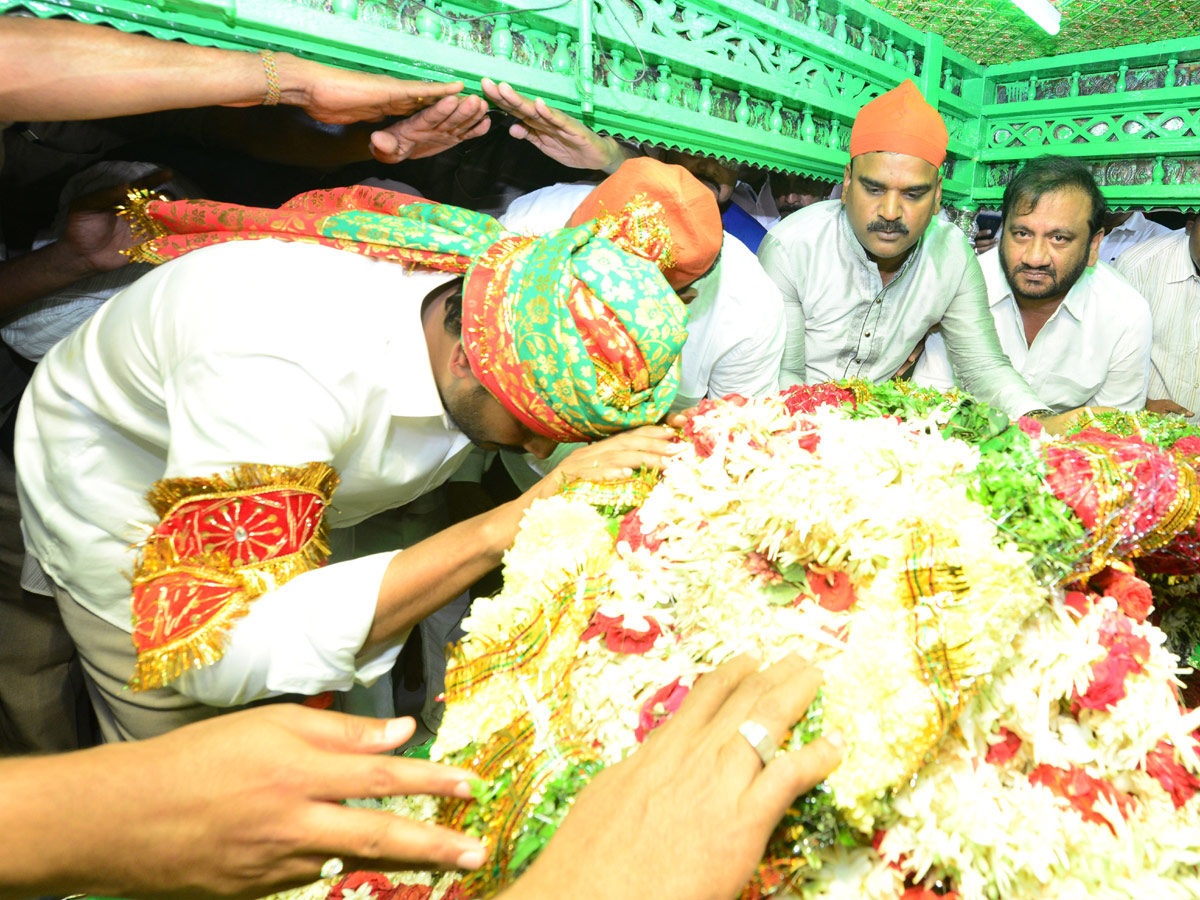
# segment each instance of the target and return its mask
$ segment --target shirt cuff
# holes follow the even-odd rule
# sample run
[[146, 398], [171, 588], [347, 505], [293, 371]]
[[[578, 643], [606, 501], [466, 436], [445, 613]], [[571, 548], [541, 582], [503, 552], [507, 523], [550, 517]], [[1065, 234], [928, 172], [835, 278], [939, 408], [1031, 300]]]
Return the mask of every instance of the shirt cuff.
[[187, 672], [172, 685], [183, 694], [211, 706], [231, 706], [288, 693], [311, 696], [328, 690], [348, 690], [356, 681], [368, 685], [391, 668], [409, 632], [384, 645], [362, 653], [362, 648], [373, 622], [382, 579], [396, 552], [388, 551], [311, 570], [252, 601], [248, 615], [233, 623], [223, 657], [211, 666]]

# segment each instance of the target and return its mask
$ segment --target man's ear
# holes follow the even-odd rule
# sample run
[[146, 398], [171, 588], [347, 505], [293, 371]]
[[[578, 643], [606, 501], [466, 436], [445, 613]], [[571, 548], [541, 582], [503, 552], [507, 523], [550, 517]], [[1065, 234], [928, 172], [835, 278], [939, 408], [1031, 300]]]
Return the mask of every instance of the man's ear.
[[460, 339], [453, 343], [448, 360], [448, 367], [451, 374], [456, 378], [474, 378], [474, 374], [462, 340]]
[[943, 177], [939, 168], [937, 175], [934, 191], [934, 208], [940, 210], [942, 203], [942, 199]]
[[846, 201], [846, 195], [849, 189], [852, 178], [852, 168], [851, 163], [847, 163], [844, 170], [843, 181], [843, 188], [841, 196], [842, 205], [845, 205]]
[[1088, 254], [1087, 266], [1092, 267], [1096, 265], [1098, 261], [1098, 253], [1100, 245], [1105, 235], [1105, 231], [1102, 227], [1090, 240]]

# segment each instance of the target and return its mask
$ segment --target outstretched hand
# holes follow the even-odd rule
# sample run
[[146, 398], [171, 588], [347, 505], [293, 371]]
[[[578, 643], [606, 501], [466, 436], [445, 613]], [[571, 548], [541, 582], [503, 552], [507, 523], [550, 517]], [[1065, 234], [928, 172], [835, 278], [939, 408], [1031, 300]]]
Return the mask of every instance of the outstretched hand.
[[674, 900], [731, 900], [743, 889], [762, 856], [770, 834], [794, 799], [825, 778], [841, 759], [841, 737], [820, 738], [799, 750], [780, 754], [765, 766], [738, 729], [747, 719], [760, 723], [777, 743], [803, 715], [821, 683], [821, 673], [794, 655], [760, 672], [754, 658], [741, 655], [700, 679], [671, 720], [654, 731], [640, 749], [622, 762], [600, 773], [578, 796], [564, 822], [532, 867], [502, 898], [508, 900], [569, 896], [576, 900], [615, 900], [629, 895], [631, 885], [654, 885], [654, 894]]
[[326, 66], [285, 53], [276, 55], [281, 89], [281, 103], [298, 106], [316, 120], [332, 124], [347, 124], [360, 121], [377, 121], [388, 116], [409, 115], [447, 96], [458, 94], [465, 85], [460, 81], [445, 83], [414, 81]]
[[1145, 404], [1145, 409], [1149, 412], [1156, 413], [1160, 415], [1178, 415], [1191, 418], [1195, 413], [1168, 399], [1148, 399]]
[[497, 83], [485, 77], [481, 79], [482, 91], [489, 102], [519, 120], [510, 127], [510, 135], [517, 139], [527, 140], [549, 157], [569, 167], [601, 170], [611, 173], [628, 157], [625, 151], [613, 138], [600, 135], [576, 119], [547, 105], [541, 98], [533, 100], [526, 98], [505, 82]]
[[[391, 869], [416, 866], [476, 868], [485, 856], [478, 841], [447, 828], [405, 819], [384, 811], [342, 806], [341, 799], [423, 793], [468, 798], [470, 772], [425, 761], [376, 755], [400, 745], [413, 733], [412, 719], [376, 720], [288, 705], [273, 705], [217, 717], [149, 740], [28, 761], [48, 768], [53, 784], [45, 789], [44, 808], [60, 825], [54, 841], [43, 837], [36, 852], [43, 857], [38, 865], [60, 865], [58, 885], [104, 896], [144, 898], [259, 897], [278, 889], [313, 881], [327, 858], [342, 857], [347, 871]], [[38, 781], [28, 772], [17, 785], [5, 787], [6, 803], [22, 800], [22, 787]]]
[[549, 473], [528, 491], [526, 495], [534, 498], [552, 496], [566, 481], [581, 480], [600, 482], [619, 480], [630, 477], [637, 468], [660, 469], [669, 454], [672, 441], [676, 434], [674, 429], [658, 425], [645, 425], [580, 447], [572, 452]]
[[1089, 422], [1096, 415], [1115, 412], [1115, 408], [1098, 406], [1081, 406], [1058, 414], [1040, 417], [1038, 420], [1045, 430], [1052, 435], [1061, 436], [1077, 426]]
[[434, 104], [371, 135], [371, 153], [380, 162], [394, 164], [406, 159], [417, 159], [437, 154], [462, 142], [485, 135], [490, 126], [487, 103], [479, 96], [446, 96]]

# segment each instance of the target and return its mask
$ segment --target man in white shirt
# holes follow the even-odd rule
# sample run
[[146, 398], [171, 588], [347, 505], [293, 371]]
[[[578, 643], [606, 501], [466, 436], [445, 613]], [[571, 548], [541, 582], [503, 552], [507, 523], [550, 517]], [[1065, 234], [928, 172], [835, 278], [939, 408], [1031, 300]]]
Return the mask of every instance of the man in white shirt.
[[1191, 424], [1200, 424], [1200, 302], [1200, 225], [1193, 219], [1189, 232], [1179, 231], [1160, 236], [1133, 247], [1117, 261], [1116, 270], [1147, 298], [1153, 318], [1153, 339], [1151, 353], [1151, 371], [1146, 408], [1155, 412], [1183, 415]]
[[1106, 217], [1104, 235], [1099, 248], [1099, 260], [1112, 264], [1127, 250], [1145, 241], [1172, 232], [1168, 227], [1147, 218], [1141, 210], [1112, 213]]
[[1014, 416], [1046, 407], [1019, 376], [1001, 349], [988, 311], [983, 275], [962, 232], [935, 217], [941, 200], [941, 168], [949, 140], [944, 122], [909, 80], [867, 104], [855, 118], [841, 200], [819, 202], [793, 213], [768, 233], [759, 250], [760, 262], [782, 291], [788, 331], [781, 380], [786, 385], [853, 378], [877, 382], [891, 379], [906, 369], [932, 327], [941, 325], [957, 375], [970, 393]]
[[784, 345], [783, 303], [778, 290], [746, 246], [723, 231], [718, 205], [710, 190], [685, 169], [644, 157], [627, 160], [599, 186], [584, 184], [559, 184], [537, 190], [515, 200], [499, 219], [506, 228], [527, 234], [540, 234], [616, 211], [640, 194], [663, 204], [675, 239], [671, 265], [663, 274], [687, 302], [688, 336], [681, 354], [680, 386], [672, 411], [689, 408], [704, 399], [736, 393], [748, 397], [764, 396], [778, 390], [778, 373]]
[[[369, 682], [390, 668], [411, 627], [499, 562], [531, 497], [498, 507], [406, 550], [326, 566], [325, 526], [344, 528], [431, 490], [452, 474], [473, 442], [490, 449], [514, 446], [545, 456], [557, 441], [611, 433], [662, 417], [673, 398], [684, 311], [655, 266], [576, 230], [533, 241], [506, 235], [492, 219], [434, 204], [395, 204], [394, 193], [355, 188], [304, 195], [280, 211], [185, 203], [150, 203], [156, 234], [142, 258], [183, 257], [137, 281], [45, 357], [24, 397], [17, 435], [17, 460], [27, 548], [46, 574], [80, 656], [106, 740], [149, 736], [236, 705], [282, 694], [313, 694]], [[670, 430], [650, 427], [594, 445], [567, 462], [539, 491], [550, 493], [563, 475], [610, 478], [661, 459]], [[621, 323], [629, 344], [605, 362], [613, 404], [599, 399], [585, 333], [570, 311], [580, 290]], [[523, 352], [548, 327], [566, 344], [556, 357]], [[170, 235], [215, 210], [217, 228]], [[427, 263], [419, 271], [386, 260]]]
[[[1139, 411], [1144, 406], [1150, 369], [1151, 317], [1145, 299], [1113, 269], [1097, 259], [1106, 202], [1086, 165], [1057, 155], [1029, 160], [1004, 190], [1000, 244], [979, 257], [987, 285], [990, 308], [1004, 353], [1048, 407], [1059, 413], [1086, 405]], [[914, 381], [944, 389], [953, 386], [953, 377], [944, 339], [931, 334], [914, 374]]]

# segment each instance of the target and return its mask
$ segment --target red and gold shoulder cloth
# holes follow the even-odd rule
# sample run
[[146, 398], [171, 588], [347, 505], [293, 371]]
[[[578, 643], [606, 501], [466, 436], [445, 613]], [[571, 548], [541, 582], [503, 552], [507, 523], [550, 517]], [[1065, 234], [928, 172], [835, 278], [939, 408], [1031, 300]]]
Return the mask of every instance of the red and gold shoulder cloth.
[[329, 553], [325, 512], [340, 478], [327, 464], [314, 462], [298, 467], [242, 465], [221, 476], [163, 479], [153, 486], [147, 498], [162, 519], [144, 543], [132, 581], [132, 609], [137, 663], [129, 687], [135, 691], [161, 687], [188, 670], [215, 663], [224, 653], [227, 631], [237, 619], [246, 614], [253, 600], [301, 573], [326, 563]]

